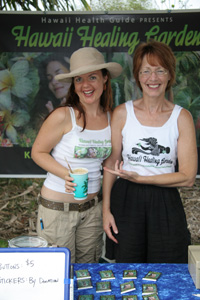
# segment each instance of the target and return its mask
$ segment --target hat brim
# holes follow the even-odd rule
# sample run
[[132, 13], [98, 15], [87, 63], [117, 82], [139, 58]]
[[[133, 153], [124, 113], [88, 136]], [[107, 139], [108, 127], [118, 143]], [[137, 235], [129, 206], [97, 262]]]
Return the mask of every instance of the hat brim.
[[111, 76], [111, 78], [115, 78], [119, 76], [122, 72], [122, 67], [120, 64], [113, 62], [109, 62], [111, 63], [107, 63], [96, 65], [90, 65], [79, 68], [74, 71], [68, 73], [60, 74], [59, 74], [55, 76], [55, 80], [71, 82], [72, 78], [77, 76], [81, 75], [94, 71], [103, 69], [107, 69], [109, 72]]

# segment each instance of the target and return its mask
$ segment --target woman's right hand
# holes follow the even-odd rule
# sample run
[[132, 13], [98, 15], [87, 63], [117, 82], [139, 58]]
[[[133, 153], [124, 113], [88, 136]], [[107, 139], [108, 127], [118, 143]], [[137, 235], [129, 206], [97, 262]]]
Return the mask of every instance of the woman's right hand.
[[[108, 237], [116, 243], [118, 243], [117, 239], [113, 236], [112, 232], [113, 231], [116, 234], [118, 234], [118, 230], [116, 225], [115, 220], [113, 216], [110, 211], [104, 214], [103, 215], [103, 226], [104, 230]], [[112, 231], [111, 230], [112, 228]]]
[[65, 191], [68, 193], [72, 193], [76, 190], [75, 189], [76, 184], [73, 182], [72, 182], [74, 179], [68, 175], [66, 175], [65, 178]]

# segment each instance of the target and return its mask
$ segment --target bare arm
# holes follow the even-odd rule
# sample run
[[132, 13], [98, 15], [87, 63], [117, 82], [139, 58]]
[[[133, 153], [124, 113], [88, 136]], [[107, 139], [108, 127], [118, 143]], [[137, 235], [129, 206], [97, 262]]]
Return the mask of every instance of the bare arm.
[[115, 169], [106, 170], [112, 174], [131, 181], [142, 184], [150, 184], [169, 187], [174, 187], [191, 186], [194, 184], [197, 172], [197, 149], [195, 131], [193, 120], [191, 115], [186, 109], [182, 109], [178, 119], [179, 136], [178, 143], [178, 160], [179, 168], [178, 172], [166, 174], [150, 176], [140, 176], [138, 173], [122, 170], [122, 164], [119, 164], [119, 162], [116, 162]]
[[[115, 164], [116, 160], [121, 160], [122, 142], [122, 138], [121, 131], [124, 125], [126, 117], [126, 112], [125, 105], [119, 105], [114, 111], [111, 122], [111, 129], [112, 135], [111, 133], [112, 139], [111, 137], [112, 143], [112, 152], [110, 156], [105, 162], [105, 169], [110, 168], [110, 169], [114, 169]], [[114, 237], [111, 232], [111, 227], [116, 234], [119, 232], [116, 226], [114, 218], [110, 211], [110, 195], [112, 187], [116, 179], [116, 176], [108, 172], [104, 172], [103, 179], [103, 219], [104, 229], [109, 238], [113, 240], [113, 241], [117, 243], [117, 241]]]
[[61, 139], [63, 135], [71, 129], [71, 119], [69, 109], [65, 107], [57, 109], [46, 119], [41, 128], [39, 132], [33, 145], [31, 154], [32, 158], [35, 162], [37, 164], [42, 168], [47, 171], [52, 173], [60, 178], [65, 179], [65, 176], [69, 174], [68, 169], [63, 166], [56, 161], [50, 154], [51, 151], [57, 144]]

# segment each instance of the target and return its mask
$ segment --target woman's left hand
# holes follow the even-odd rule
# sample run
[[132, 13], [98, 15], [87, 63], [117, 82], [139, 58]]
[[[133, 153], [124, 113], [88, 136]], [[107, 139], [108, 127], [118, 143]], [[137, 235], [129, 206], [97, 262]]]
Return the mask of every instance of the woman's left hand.
[[73, 182], [71, 181], [75, 180], [71, 177], [67, 175], [65, 177], [65, 191], [68, 193], [72, 193], [76, 190], [75, 189], [76, 184]]
[[109, 167], [104, 167], [104, 170], [112, 174], [120, 177], [127, 180], [131, 181], [136, 182], [138, 177], [139, 177], [138, 173], [124, 170], [122, 169], [123, 163], [123, 162], [122, 160], [120, 164], [118, 160], [117, 160], [115, 164], [115, 168], [114, 170], [107, 168]]

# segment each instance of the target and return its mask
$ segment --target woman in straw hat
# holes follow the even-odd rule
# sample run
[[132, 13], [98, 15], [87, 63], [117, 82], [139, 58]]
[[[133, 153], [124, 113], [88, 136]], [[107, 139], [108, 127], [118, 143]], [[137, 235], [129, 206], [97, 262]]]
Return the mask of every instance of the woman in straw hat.
[[[134, 101], [130, 100], [114, 109], [111, 126], [112, 130], [112, 153], [105, 162], [103, 184], [103, 210], [104, 228], [108, 236], [106, 257], [111, 259], [115, 258], [116, 262], [137, 263], [187, 263], [188, 245], [190, 241], [184, 210], [177, 187], [186, 186], [193, 186], [197, 170], [197, 150], [194, 124], [191, 114], [185, 109], [173, 103], [165, 98], [166, 91], [170, 89], [175, 81], [175, 71], [176, 61], [172, 50], [165, 44], [155, 41], [149, 41], [138, 46], [134, 54], [133, 65], [133, 71], [135, 79], [142, 92], [142, 97]], [[175, 166], [178, 158], [178, 169], [175, 173]]]
[[[39, 203], [37, 227], [38, 235], [44, 237], [49, 243], [69, 248], [71, 252], [71, 263], [89, 263], [98, 262], [101, 255], [103, 227], [102, 226], [102, 206], [101, 197], [99, 194], [101, 186], [101, 168], [102, 162], [111, 154], [111, 143], [110, 114], [112, 106], [112, 95], [110, 78], [114, 78], [120, 75], [122, 71], [122, 67], [116, 62], [105, 63], [103, 55], [93, 47], [79, 49], [73, 53], [70, 59], [70, 73], [56, 75], [55, 79], [61, 81], [67, 81], [72, 82], [66, 97], [66, 106], [58, 108], [51, 113], [43, 124], [34, 143], [32, 150], [32, 158], [37, 164], [48, 172], [47, 177], [43, 184], [39, 198]], [[68, 164], [73, 169], [77, 167], [84, 167], [88, 169], [88, 195], [87, 199], [75, 201], [73, 194], [76, 187], [69, 175], [69, 169]]]

